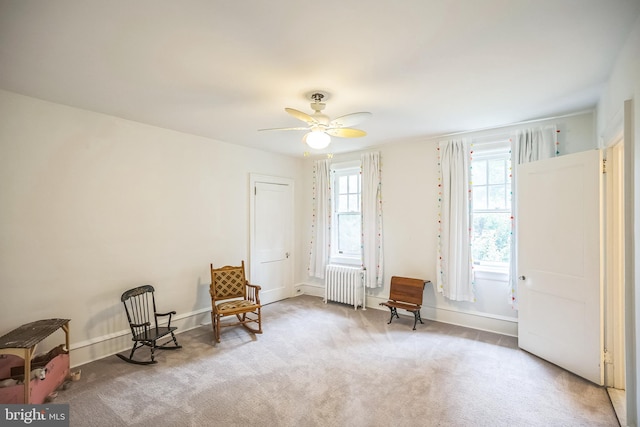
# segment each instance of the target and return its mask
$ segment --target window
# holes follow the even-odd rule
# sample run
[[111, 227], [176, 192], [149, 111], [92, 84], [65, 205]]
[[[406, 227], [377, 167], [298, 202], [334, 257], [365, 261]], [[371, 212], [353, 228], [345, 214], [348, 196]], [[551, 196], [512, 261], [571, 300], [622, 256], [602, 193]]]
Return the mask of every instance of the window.
[[471, 165], [473, 203], [472, 240], [472, 255], [475, 268], [508, 272], [511, 255], [512, 221], [511, 206], [511, 163], [509, 145], [505, 143], [487, 145], [486, 149], [475, 149]]
[[332, 208], [333, 212], [331, 256], [333, 262], [352, 263], [361, 263], [361, 177], [359, 161], [357, 165], [341, 166], [337, 165], [332, 168], [333, 204]]

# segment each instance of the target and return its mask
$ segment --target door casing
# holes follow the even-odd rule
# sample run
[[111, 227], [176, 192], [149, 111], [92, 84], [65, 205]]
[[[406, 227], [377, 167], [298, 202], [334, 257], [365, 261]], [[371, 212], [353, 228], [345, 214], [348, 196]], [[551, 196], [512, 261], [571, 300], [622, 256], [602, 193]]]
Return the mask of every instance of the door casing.
[[[293, 276], [295, 261], [293, 246], [294, 238], [294, 180], [287, 178], [256, 174], [251, 173], [250, 178], [250, 261], [249, 281], [259, 281], [260, 277], [260, 262], [257, 252], [256, 229], [257, 219], [256, 215], [260, 214], [256, 208], [256, 188], [258, 184], [269, 184], [287, 186], [289, 189], [289, 201], [283, 204], [281, 215], [290, 218], [288, 230], [286, 232], [286, 245], [289, 249], [284, 250], [289, 254], [282, 266], [285, 270], [281, 272], [286, 281], [283, 285], [284, 289], [283, 294], [283, 298], [287, 298], [293, 295]], [[264, 303], [274, 302], [265, 298]]]

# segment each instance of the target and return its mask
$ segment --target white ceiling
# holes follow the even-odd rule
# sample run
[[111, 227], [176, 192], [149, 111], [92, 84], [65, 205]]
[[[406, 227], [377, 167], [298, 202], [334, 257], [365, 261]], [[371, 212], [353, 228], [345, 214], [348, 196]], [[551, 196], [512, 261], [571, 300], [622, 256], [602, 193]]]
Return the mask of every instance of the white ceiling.
[[312, 113], [305, 95], [315, 89], [331, 94], [324, 112], [331, 117], [368, 110], [374, 117], [358, 126], [369, 134], [361, 139], [334, 139], [327, 152], [346, 152], [399, 141], [498, 126], [593, 108], [611, 71], [612, 63], [640, 12], [640, 0], [327, 0], [321, 1], [279, 0], [0, 0], [0, 88], [10, 91], [170, 129], [300, 157], [306, 149], [301, 140], [304, 131], [258, 132], [260, 128], [299, 126], [304, 124], [284, 112], [284, 106]]

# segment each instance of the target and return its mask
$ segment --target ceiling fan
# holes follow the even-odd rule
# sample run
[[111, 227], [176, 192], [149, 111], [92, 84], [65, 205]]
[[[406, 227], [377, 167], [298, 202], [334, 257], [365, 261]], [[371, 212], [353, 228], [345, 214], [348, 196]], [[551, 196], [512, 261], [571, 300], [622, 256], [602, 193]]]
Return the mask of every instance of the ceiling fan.
[[366, 135], [365, 131], [359, 129], [355, 129], [350, 127], [367, 119], [373, 115], [369, 112], [360, 112], [344, 115], [332, 120], [321, 111], [327, 106], [323, 101], [327, 96], [325, 92], [314, 91], [307, 97], [312, 101], [310, 105], [314, 113], [310, 115], [292, 108], [285, 108], [285, 111], [294, 117], [306, 123], [308, 126], [300, 127], [262, 129], [259, 131], [298, 130], [305, 130], [309, 131], [303, 137], [303, 141], [312, 148], [317, 149], [322, 149], [327, 147], [331, 141], [331, 136], [346, 138], [362, 137]]

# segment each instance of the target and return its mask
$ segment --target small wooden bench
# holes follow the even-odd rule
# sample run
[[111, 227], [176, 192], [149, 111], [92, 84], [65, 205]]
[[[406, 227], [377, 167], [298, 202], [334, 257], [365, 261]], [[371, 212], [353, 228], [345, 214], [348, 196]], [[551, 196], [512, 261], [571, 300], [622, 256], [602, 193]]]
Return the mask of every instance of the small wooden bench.
[[403, 277], [393, 276], [391, 279], [391, 283], [389, 300], [379, 304], [389, 308], [391, 313], [390, 319], [388, 325], [392, 322], [394, 316], [399, 319], [397, 309], [404, 309], [414, 314], [414, 323], [413, 330], [415, 330], [418, 321], [423, 324], [420, 313], [423, 297], [424, 285], [431, 282], [420, 279], [416, 279]]

